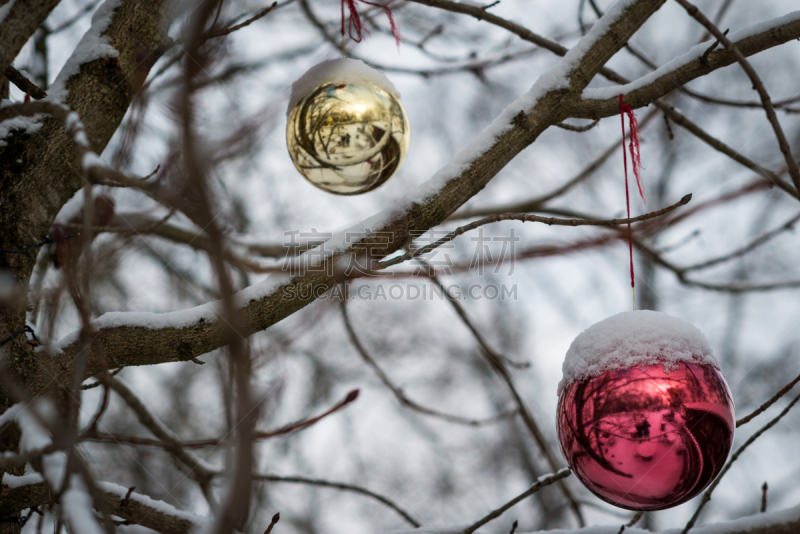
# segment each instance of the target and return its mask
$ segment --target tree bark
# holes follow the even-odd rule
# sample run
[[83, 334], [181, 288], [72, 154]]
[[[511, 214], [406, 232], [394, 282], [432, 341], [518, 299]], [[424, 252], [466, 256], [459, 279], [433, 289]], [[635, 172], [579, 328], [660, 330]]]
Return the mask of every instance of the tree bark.
[[[79, 72], [64, 82], [68, 93], [63, 103], [81, 116], [90, 142], [96, 153], [101, 153], [120, 123], [137, 91], [168, 40], [168, 30], [175, 14], [176, 4], [173, 0], [124, 0], [116, 9], [105, 35], [109, 43], [118, 53], [118, 57], [104, 57], [82, 64]], [[39, 242], [47, 235], [58, 211], [84, 184], [81, 162], [73, 142], [65, 133], [64, 124], [49, 118], [42, 118], [40, 129], [34, 133], [18, 130], [5, 139], [6, 144], [0, 150], [0, 249], [20, 250]], [[28, 395], [34, 395], [52, 385], [52, 371], [47, 371], [40, 366], [42, 358], [34, 353], [22, 334], [3, 346], [6, 356], [6, 365], [17, 383], [25, 384]], [[24, 297], [37, 254], [35, 249], [23, 254], [0, 253], [0, 269], [11, 272], [16, 280], [19, 297], [15, 306], [0, 311], [0, 339], [5, 339], [25, 326]], [[7, 391], [0, 394], [0, 413], [8, 404]], [[12, 14], [18, 5], [24, 7], [27, 3], [18, 1], [12, 8]]]

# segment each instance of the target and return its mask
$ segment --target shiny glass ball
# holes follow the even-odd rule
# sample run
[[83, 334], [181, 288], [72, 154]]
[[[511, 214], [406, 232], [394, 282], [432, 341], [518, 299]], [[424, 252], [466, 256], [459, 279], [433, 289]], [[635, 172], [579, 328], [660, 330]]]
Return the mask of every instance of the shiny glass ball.
[[720, 472], [731, 448], [735, 425], [733, 402], [727, 385], [720, 372], [711, 366], [682, 363], [668, 373], [662, 364], [607, 371], [595, 378], [572, 382], [561, 392], [557, 413], [557, 432], [562, 453], [576, 476], [591, 492], [610, 504], [631, 510], [653, 511], [673, 507], [698, 495]]
[[410, 130], [407, 116], [398, 98], [385, 88], [365, 80], [356, 79], [351, 81], [327, 81], [320, 83], [305, 93], [288, 112], [287, 143], [290, 155], [296, 168], [313, 185], [327, 192], [342, 195], [355, 195], [373, 190], [383, 184], [397, 172], [406, 156], [410, 141]]

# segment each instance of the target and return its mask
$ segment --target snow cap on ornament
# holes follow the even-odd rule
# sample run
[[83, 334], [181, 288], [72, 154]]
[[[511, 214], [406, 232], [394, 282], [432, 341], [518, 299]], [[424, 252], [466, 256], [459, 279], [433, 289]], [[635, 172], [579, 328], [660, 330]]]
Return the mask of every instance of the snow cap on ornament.
[[708, 342], [698, 329], [685, 321], [654, 311], [636, 311], [618, 314], [593, 325], [578, 336], [569, 348], [563, 367], [564, 376], [560, 384], [556, 424], [560, 448], [573, 473], [591, 492], [608, 503], [631, 510], [653, 511], [673, 507], [698, 495], [721, 471], [732, 445], [735, 423], [732, 397]]
[[664, 313], [648, 310], [640, 310], [617, 314], [592, 325], [574, 339], [567, 352], [562, 368], [563, 376], [558, 386], [558, 395], [570, 382], [597, 377], [606, 371], [661, 364], [667, 372], [682, 363], [706, 364], [720, 370], [720, 365], [703, 333], [695, 326], [683, 320]]
[[397, 172], [407, 153], [410, 141], [410, 130], [407, 115], [399, 100], [400, 95], [385, 75], [359, 60], [343, 58], [323, 62], [313, 67], [293, 84], [287, 115], [287, 145], [294, 165], [307, 180], [317, 187], [331, 193], [343, 195], [354, 195], [373, 190], [384, 183]]

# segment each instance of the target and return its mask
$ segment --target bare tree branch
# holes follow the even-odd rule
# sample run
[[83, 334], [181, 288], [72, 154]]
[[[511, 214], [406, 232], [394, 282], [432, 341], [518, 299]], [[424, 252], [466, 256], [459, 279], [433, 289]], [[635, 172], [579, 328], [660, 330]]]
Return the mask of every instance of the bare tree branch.
[[671, 105], [662, 103], [658, 101], [654, 103], [671, 121], [687, 130], [709, 146], [747, 168], [751, 169], [771, 183], [777, 186], [795, 198], [800, 198], [798, 191], [793, 185], [780, 178], [777, 174], [763, 167], [706, 132]]
[[485, 225], [503, 221], [512, 220], [526, 222], [537, 222], [551, 225], [576, 227], [581, 226], [595, 226], [616, 227], [661, 217], [690, 202], [692, 195], [687, 193], [679, 202], [665, 208], [639, 216], [631, 218], [602, 220], [598, 219], [565, 219], [518, 213], [506, 213], [487, 217], [458, 228], [435, 242], [420, 248], [409, 251], [405, 254], [380, 263], [381, 267], [385, 268], [420, 256], [429, 252], [458, 237], [466, 232]]
[[[483, 188], [500, 169], [551, 124], [561, 121], [567, 109], [563, 106], [568, 94], [578, 94], [607, 60], [665, 0], [637, 0], [611, 9], [605, 16], [614, 31], [589, 32], [584, 46], [579, 46], [548, 75], [543, 76], [532, 90], [540, 95], [530, 109], [527, 98], [512, 106], [474, 142], [475, 149], [468, 148], [450, 165], [441, 170], [433, 179], [435, 190], [421, 204], [414, 193], [396, 203], [381, 219], [373, 219], [369, 233], [364, 233], [363, 227], [355, 227], [364, 236], [351, 241], [346, 247], [331, 250], [320, 269], [277, 282], [268, 279], [261, 288], [251, 287], [237, 298], [246, 300], [239, 309], [238, 333], [245, 336], [264, 329], [308, 304], [309, 300], [296, 298], [298, 290], [309, 288], [318, 297], [338, 282], [339, 274], [336, 268], [341, 258], [351, 255], [386, 256], [404, 245], [413, 231], [432, 227], [446, 219], [452, 212]], [[186, 314], [176, 314], [184, 318], [171, 325], [153, 317], [160, 325], [115, 321], [114, 326], [98, 324], [98, 335], [106, 353], [120, 365], [127, 365], [186, 360], [225, 344], [224, 327], [212, 311], [186, 323]], [[74, 342], [65, 340], [55, 358], [63, 368], [69, 369], [76, 352]], [[97, 373], [90, 360], [87, 376]], [[394, 235], [390, 244], [379, 236]]]
[[[723, 469], [714, 481], [703, 494], [700, 504], [680, 534], [687, 534], [695, 524], [700, 514], [704, 507], [711, 499], [711, 494], [732, 465], [749, 446], [765, 432], [778, 423], [791, 409], [800, 399], [800, 395], [797, 395], [786, 407], [782, 412], [755, 433], [742, 445], [732, 454], [730, 459]], [[784, 532], [789, 532], [789, 529]]]
[[[576, 118], [586, 118], [595, 119], [619, 114], [619, 104], [618, 95], [623, 94], [627, 104], [634, 108], [641, 107], [650, 103], [692, 80], [737, 61], [736, 54], [726, 49], [715, 50], [702, 60], [702, 53], [707, 48], [705, 44], [700, 44], [669, 63], [633, 82], [621, 82], [619, 75], [611, 71], [608, 78], [626, 84], [620, 86], [588, 89], [584, 92], [583, 97], [572, 109], [570, 115]], [[742, 56], [750, 56], [800, 37], [800, 13], [793, 16], [788, 16], [775, 19], [771, 25], [756, 33], [752, 33], [746, 28], [731, 34], [731, 41]], [[606, 75], [605, 70], [600, 73]]]
[[[229, 435], [225, 437], [190, 441], [180, 441], [170, 435], [168, 431], [160, 425], [141, 403], [134, 400], [136, 414], [141, 413], [147, 422], [145, 426], [159, 438], [155, 440], [141, 437], [101, 433], [93, 430], [91, 424], [79, 438], [84, 441], [91, 441], [108, 443], [137, 445], [161, 448], [170, 452], [201, 448], [227, 446], [236, 445]], [[304, 418], [271, 431], [254, 431], [252, 440], [262, 440], [290, 434], [312, 426], [329, 416], [339, 411], [357, 399], [360, 390], [356, 389], [349, 392], [345, 398], [320, 414]], [[200, 463], [188, 454], [177, 459], [188, 466]], [[117, 381], [117, 387], [122, 385]], [[204, 467], [200, 465], [201, 472]]]
[[765, 244], [777, 236], [788, 230], [793, 229], [795, 224], [800, 220], [800, 213], [782, 225], [755, 238], [745, 245], [727, 254], [686, 267], [682, 269], [684, 273], [690, 271], [706, 269], [723, 263], [742, 256], [755, 249]]
[[[542, 206], [547, 202], [564, 194], [593, 175], [614, 154], [619, 150], [621, 143], [618, 141], [610, 145], [596, 156], [572, 178], [556, 189], [539, 197], [525, 201], [502, 206], [461, 210], [452, 215], [448, 220], [457, 220], [478, 217], [485, 217], [502, 213], [520, 213], [533, 211]], [[639, 122], [640, 129], [644, 129], [659, 112], [652, 110], [645, 115]], [[628, 132], [626, 139], [630, 136]]]
[[377, 363], [361, 342], [354, 330], [348, 315], [346, 304], [347, 299], [341, 299], [340, 306], [345, 328], [352, 344], [366, 364], [373, 370], [380, 380], [403, 406], [422, 414], [436, 417], [449, 422], [471, 426], [479, 426], [499, 422], [515, 415], [516, 411], [504, 413], [485, 419], [472, 419], [447, 413], [424, 406], [408, 398], [402, 390], [393, 383], [385, 372]]
[[768, 400], [748, 415], [738, 420], [736, 423], [737, 428], [746, 424], [765, 411], [787, 393], [800, 381], [800, 375], [799, 375], [791, 381]]
[[268, 474], [254, 474], [254, 480], [258, 480], [272, 482], [280, 482], [311, 485], [315, 486], [332, 488], [360, 494], [369, 497], [382, 503], [396, 512], [413, 527], [418, 528], [422, 525], [418, 520], [414, 519], [410, 514], [388, 498], [358, 485], [328, 481], [328, 480], [296, 476], [283, 476]]
[[33, 98], [37, 100], [41, 99], [47, 96], [47, 93], [41, 89], [25, 77], [25, 76], [12, 66], [6, 67], [6, 69], [4, 74], [8, 80], [23, 92], [30, 95]]
[[[98, 484], [103, 494], [105, 506], [110, 513], [126, 520], [131, 524], [139, 525], [164, 534], [189, 534], [200, 526], [191, 515], [173, 508], [169, 504], [151, 499], [145, 496], [129, 492], [117, 485], [102, 482]], [[0, 516], [35, 506], [47, 504], [51, 498], [47, 483], [41, 482], [8, 489], [0, 489]]]
[[541, 477], [528, 489], [510, 501], [464, 529], [463, 534], [471, 534], [483, 525], [500, 516], [506, 511], [521, 501], [537, 492], [542, 488], [569, 476], [571, 472], [569, 468], [563, 468], [554, 474], [546, 475]]
[[[461, 304], [448, 293], [436, 275], [432, 267], [418, 258], [417, 260], [427, 268], [429, 278], [440, 287], [458, 315], [469, 329], [481, 347], [481, 352], [485, 357], [491, 368], [506, 384], [516, 405], [523, 423], [536, 443], [550, 468], [554, 470], [560, 469], [557, 458], [551, 446], [519, 392], [510, 373], [504, 364], [504, 360], [492, 349], [470, 320]], [[570, 507], [580, 526], [585, 526], [585, 520], [577, 500], [572, 492], [564, 482], [559, 481], [559, 488], [569, 503]]]
[[185, 451], [180, 442], [159, 422], [155, 418], [133, 392], [118, 380], [113, 378], [108, 378], [108, 386], [116, 392], [135, 413], [139, 422], [163, 443], [165, 447], [175, 459], [188, 468], [190, 476], [195, 479], [206, 497], [214, 503], [211, 491], [210, 484], [213, 473], [199, 460], [189, 453]]
[[758, 93], [769, 121], [775, 133], [781, 151], [786, 161], [789, 172], [796, 189], [800, 192], [800, 170], [795, 160], [788, 142], [776, 114], [769, 95], [755, 70], [737, 45], [732, 42], [695, 6], [686, 0], [676, 0], [684, 9], [720, 41], [742, 67], [752, 82], [754, 88]]
[[565, 122], [555, 124], [555, 126], [562, 129], [579, 133], [583, 133], [588, 131], [592, 129], [599, 124], [599, 119], [596, 119], [586, 125], [580, 126], [573, 125]]
[[0, 72], [5, 72], [27, 41], [61, 0], [31, 0], [24, 2], [15, 2], [12, 6], [0, 25], [2, 29], [0, 41]]

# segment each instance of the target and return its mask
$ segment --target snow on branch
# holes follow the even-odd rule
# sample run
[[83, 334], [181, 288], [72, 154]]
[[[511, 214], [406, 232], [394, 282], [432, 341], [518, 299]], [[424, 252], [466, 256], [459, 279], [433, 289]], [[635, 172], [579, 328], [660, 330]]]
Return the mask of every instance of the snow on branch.
[[[386, 210], [341, 233], [304, 255], [320, 257], [319, 264], [294, 276], [274, 276], [235, 295], [240, 314], [239, 333], [243, 337], [266, 328], [300, 309], [342, 280], [341, 265], [351, 257], [382, 258], [402, 247], [414, 231], [425, 230], [440, 224], [454, 211], [483, 188], [502, 168], [550, 126], [566, 118], [565, 98], [579, 94], [600, 69], [662, 4], [665, 0], [622, 0], [616, 3], [580, 42], [553, 68], [542, 75], [529, 92], [513, 103], [451, 162], [434, 175], [430, 180], [401, 199]], [[193, 309], [165, 314], [116, 313], [103, 315], [95, 323], [99, 341], [112, 366], [141, 365], [190, 360], [226, 343], [217, 313], [218, 305], [211, 303]], [[71, 334], [51, 348], [61, 369], [70, 369], [79, 349], [76, 335]], [[91, 376], [101, 369], [92, 353], [88, 362], [86, 376]], [[315, 298], [298, 298], [298, 292], [309, 292]], [[392, 236], [387, 244], [386, 235]]]
[[[66, 100], [68, 93], [66, 86], [68, 81], [79, 73], [82, 65], [106, 57], [118, 57], [119, 53], [110, 43], [110, 39], [104, 35], [110, 24], [114, 13], [122, 0], [107, 0], [96, 12], [92, 18], [92, 26], [85, 34], [49, 89], [49, 95], [43, 103], [57, 106]], [[0, 144], [6, 144], [2, 139], [15, 129], [21, 129], [30, 133], [37, 131], [41, 126], [40, 122], [41, 116], [29, 117], [32, 113], [23, 113], [17, 112], [12, 123], [0, 127]], [[17, 106], [7, 106], [1, 109], [6, 115]], [[88, 147], [88, 140], [84, 133], [85, 143]]]
[[[84, 482], [79, 475], [73, 475], [67, 478], [68, 470], [67, 454], [62, 451], [55, 451], [39, 458], [39, 465], [51, 495], [59, 495], [65, 521], [73, 532], [84, 532], [88, 534], [102, 534], [104, 531], [97, 521], [92, 506], [93, 501]], [[16, 422], [21, 432], [19, 447], [22, 454], [45, 449], [54, 442], [51, 433], [47, 428], [56, 416], [55, 408], [49, 400], [39, 399], [27, 405], [16, 404], [9, 408], [0, 418], [0, 425], [12, 421]], [[21, 480], [11, 480], [12, 485]]]
[[[656, 70], [628, 84], [597, 88], [590, 88], [583, 91], [581, 101], [575, 104], [571, 114], [577, 118], [599, 118], [613, 115], [619, 112], [618, 95], [625, 94], [625, 102], [635, 108], [643, 106], [673, 90], [677, 87], [713, 71], [736, 62], [734, 54], [714, 42], [708, 41], [697, 45], [684, 54], [675, 58]], [[728, 38], [744, 56], [750, 56], [800, 37], [800, 11], [796, 11], [783, 16], [758, 23], [731, 33]]]
[[165, 534], [187, 534], [209, 523], [206, 518], [182, 511], [163, 501], [158, 501], [134, 492], [129, 489], [110, 482], [99, 482], [98, 487], [105, 493], [109, 510], [112, 514], [121, 517], [134, 524], [140, 525]]
[[[691, 530], [692, 534], [786, 534], [794, 532], [800, 532], [800, 505], [781, 511], [761, 513], [757, 515], [749, 516], [732, 521], [707, 525]], [[397, 531], [392, 531], [392, 534], [463, 534], [465, 527], [446, 527], [438, 526], [411, 530]], [[610, 525], [608, 526], [595, 526], [571, 530], [558, 530], [559, 534], [619, 534], [622, 525]], [[626, 527], [624, 530], [625, 534], [651, 534], [651, 531], [637, 528]], [[681, 529], [666, 529], [661, 534], [679, 534]], [[507, 534], [504, 532], [483, 530], [479, 533]], [[530, 534], [544, 534], [551, 531], [538, 531]]]
[[[138, 494], [126, 488], [110, 482], [98, 482], [97, 485], [104, 497], [105, 510], [114, 516], [121, 518], [131, 524], [139, 525], [164, 534], [188, 534], [208, 524], [209, 519], [179, 510], [165, 502], [152, 499], [145, 495]], [[27, 475], [23, 477], [16, 477], [6, 474], [3, 478], [0, 494], [0, 515], [8, 515], [31, 507], [48, 504], [51, 498], [51, 490], [39, 475]], [[81, 495], [76, 493], [71, 496], [68, 501], [70, 505], [80, 504]], [[80, 523], [80, 528], [72, 532], [94, 532], [90, 526], [86, 528]]]
[[205, 519], [177, 509], [166, 503], [135, 494], [129, 489], [107, 482], [97, 484], [103, 502], [96, 504], [81, 475], [72, 473], [67, 479], [68, 461], [65, 452], [51, 449], [53, 438], [48, 428], [57, 418], [55, 409], [50, 401], [40, 399], [27, 405], [19, 403], [12, 406], [0, 416], [0, 427], [9, 423], [16, 423], [21, 433], [19, 445], [21, 455], [41, 453], [28, 459], [43, 472], [17, 476], [0, 473], [0, 516], [19, 512], [24, 509], [48, 503], [55, 498], [61, 503], [65, 521], [72, 531], [90, 534], [105, 532], [96, 518], [95, 509], [98, 505], [106, 512], [166, 534], [186, 534], [205, 523]]
[[[0, 126], [7, 121], [29, 120], [38, 126], [36, 122], [41, 116], [48, 115], [59, 121], [64, 125], [67, 134], [75, 145], [83, 174], [89, 183], [108, 185], [119, 185], [147, 190], [144, 180], [123, 174], [107, 166], [92, 148], [87, 135], [85, 126], [77, 113], [69, 109], [66, 105], [54, 101], [44, 100], [39, 102], [30, 102], [0, 107]], [[33, 115], [32, 119], [26, 118]], [[30, 131], [34, 126], [29, 126]]]
[[[49, 97], [38, 103], [64, 104], [84, 118], [85, 134], [94, 153], [102, 152], [124, 116], [134, 95], [146, 77], [152, 64], [160, 57], [163, 45], [168, 38], [168, 30], [178, 8], [178, 3], [170, 0], [151, 0], [143, 10], [138, 0], [109, 0], [99, 9], [90, 29], [58, 78]], [[5, 174], [15, 174], [14, 198], [4, 196], [4, 209], [0, 211], [0, 224], [13, 228], [21, 220], [26, 220], [24, 235], [45, 235], [49, 230], [58, 209], [84, 185], [83, 158], [78, 156], [73, 143], [65, 140], [63, 122], [16, 116], [13, 120], [0, 124], [0, 166]], [[23, 26], [10, 24], [17, 7], [24, 11], [25, 24], [33, 20], [32, 34], [41, 22], [35, 19], [56, 5], [58, 0], [39, 0], [32, 2], [15, 1], [0, 32], [0, 73], [6, 52], [13, 52], [15, 46], [6, 46], [13, 33]], [[34, 264], [24, 258], [14, 258], [10, 268], [18, 273], [21, 279], [27, 279]], [[5, 248], [22, 249], [15, 241]], [[9, 134], [21, 143], [10, 142]], [[0, 107], [0, 112], [8, 112], [7, 107]], [[13, 165], [22, 166], [22, 172]]]
[[97, 10], [92, 17], [92, 23], [90, 29], [86, 32], [70, 57], [50, 87], [50, 99], [56, 102], [66, 101], [67, 91], [66, 85], [68, 80], [79, 73], [82, 65], [106, 57], [116, 58], [120, 53], [112, 46], [109, 38], [105, 34], [113, 18], [114, 13], [123, 0], [106, 0]]
[[[784, 156], [790, 176], [796, 188], [800, 191], [800, 169], [795, 159], [788, 141], [776, 115], [774, 106], [768, 93], [756, 71], [750, 63], [734, 44], [726, 37], [727, 31], [724, 33], [712, 22], [694, 5], [685, 0], [676, 0], [695, 20], [706, 28], [717, 40], [711, 48], [715, 47], [717, 42], [721, 43], [735, 58], [752, 82], [753, 88], [758, 94], [763, 108], [772, 127], [781, 152]], [[796, 15], [800, 12], [795, 12], [787, 16]]]

